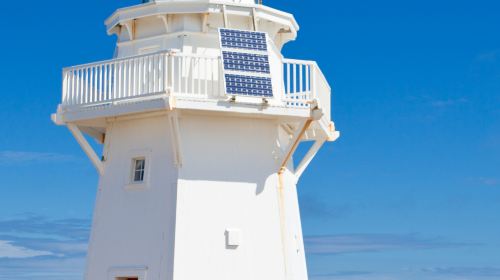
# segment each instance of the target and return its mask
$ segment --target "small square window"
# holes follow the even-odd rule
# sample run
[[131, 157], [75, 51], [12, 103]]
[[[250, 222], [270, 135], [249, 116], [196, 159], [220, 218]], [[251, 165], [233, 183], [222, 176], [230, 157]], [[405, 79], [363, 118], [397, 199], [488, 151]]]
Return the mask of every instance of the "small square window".
[[133, 161], [132, 179], [133, 183], [140, 183], [144, 182], [145, 178], [144, 179], [145, 175], [146, 162], [145, 158], [134, 158]]

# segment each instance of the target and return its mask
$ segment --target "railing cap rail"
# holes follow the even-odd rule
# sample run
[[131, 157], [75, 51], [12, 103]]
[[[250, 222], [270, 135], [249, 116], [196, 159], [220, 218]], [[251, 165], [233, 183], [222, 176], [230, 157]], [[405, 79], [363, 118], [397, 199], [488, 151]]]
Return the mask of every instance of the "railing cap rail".
[[100, 61], [89, 63], [72, 66], [67, 67], [63, 68], [63, 72], [67, 72], [69, 71], [92, 67], [109, 64], [113, 64], [125, 61], [147, 57], [155, 56], [160, 55], [168, 55], [178, 57], [180, 56], [185, 57], [203, 58], [212, 59], [216, 59], [221, 56], [206, 55], [198, 54], [188, 54], [174, 51], [170, 50], [163, 50], [157, 52], [145, 54], [116, 58]]

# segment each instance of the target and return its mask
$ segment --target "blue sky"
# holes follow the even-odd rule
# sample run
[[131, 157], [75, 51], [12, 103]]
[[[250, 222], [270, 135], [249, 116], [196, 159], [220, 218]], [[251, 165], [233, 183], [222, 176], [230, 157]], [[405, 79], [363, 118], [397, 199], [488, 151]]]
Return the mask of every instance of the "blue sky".
[[[366, 1], [296, 1], [268, 0], [266, 4], [295, 14], [301, 28], [298, 40], [285, 46], [284, 53], [286, 57], [316, 60], [333, 86], [333, 116], [342, 136], [339, 141], [324, 147], [300, 182], [300, 197], [310, 276], [314, 280], [485, 280], [500, 279], [500, 19], [500, 2], [483, 0], [471, 1], [398, 1], [392, 0]], [[97, 180], [95, 171], [67, 130], [53, 125], [49, 118], [60, 100], [61, 67], [110, 58], [113, 54], [115, 38], [105, 35], [103, 20], [117, 8], [141, 2], [133, 0], [41, 1], [27, 0], [2, 2], [4, 13], [0, 20], [3, 40], [0, 49], [4, 55], [0, 69], [1, 93], [0, 182], [0, 280], [42, 279], [81, 279]]]

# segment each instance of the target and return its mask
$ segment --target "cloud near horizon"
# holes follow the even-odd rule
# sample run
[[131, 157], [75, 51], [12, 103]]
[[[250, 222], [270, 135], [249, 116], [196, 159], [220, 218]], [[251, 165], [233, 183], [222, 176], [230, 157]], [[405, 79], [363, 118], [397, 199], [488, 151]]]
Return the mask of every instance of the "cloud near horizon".
[[333, 255], [353, 253], [376, 252], [399, 250], [414, 250], [433, 249], [456, 248], [482, 245], [475, 243], [453, 242], [440, 237], [424, 237], [414, 234], [339, 234], [337, 235], [309, 236], [304, 238], [306, 250], [307, 254], [320, 254]]
[[0, 280], [26, 280], [30, 279], [73, 280], [82, 279], [90, 227], [90, 221], [86, 219], [49, 219], [36, 215], [29, 214], [14, 219], [0, 220]]
[[29, 258], [43, 256], [49, 256], [53, 255], [53, 253], [48, 251], [42, 251], [30, 249], [18, 246], [13, 245], [11, 241], [0, 240], [0, 258]]

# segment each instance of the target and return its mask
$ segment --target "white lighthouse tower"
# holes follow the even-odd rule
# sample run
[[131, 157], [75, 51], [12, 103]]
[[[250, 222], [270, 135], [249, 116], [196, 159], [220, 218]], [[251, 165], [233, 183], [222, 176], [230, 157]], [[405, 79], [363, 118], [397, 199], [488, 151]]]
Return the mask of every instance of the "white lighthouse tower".
[[[107, 32], [118, 36], [114, 59], [66, 68], [63, 72], [63, 99], [52, 119], [56, 124], [67, 126], [92, 162], [100, 176], [87, 260], [85, 280], [307, 280], [307, 272], [296, 187], [299, 178], [325, 141], [335, 141], [339, 135], [330, 117], [330, 88], [316, 62], [283, 58], [281, 51], [283, 45], [297, 37], [298, 25], [292, 15], [249, 0], [156, 0], [117, 10], [106, 22]], [[292, 159], [297, 146], [303, 141], [315, 141], [303, 159]], [[92, 138], [102, 145], [102, 155], [97, 153], [87, 141]]]

